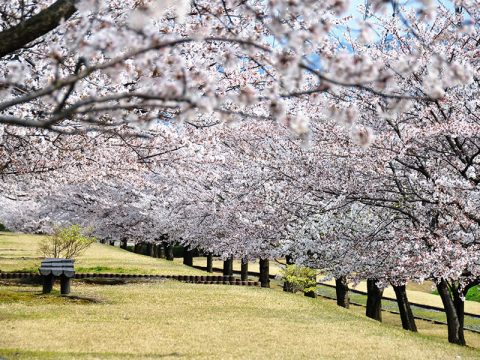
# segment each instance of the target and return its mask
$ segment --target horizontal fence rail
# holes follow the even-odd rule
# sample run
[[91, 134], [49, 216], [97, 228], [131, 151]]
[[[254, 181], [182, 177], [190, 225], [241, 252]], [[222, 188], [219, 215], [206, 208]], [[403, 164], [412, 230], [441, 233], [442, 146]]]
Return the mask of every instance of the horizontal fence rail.
[[[441, 325], [449, 325], [445, 322], [429, 318], [419, 316], [417, 315], [412, 316], [416, 319], [425, 321]], [[382, 308], [382, 311], [397, 315], [400, 315], [400, 312], [394, 310]], [[467, 326], [464, 326], [464, 330], [465, 330], [480, 334], [480, 330], [478, 330], [471, 328]], [[336, 300], [336, 298], [334, 297], [322, 294], [317, 294], [318, 296], [331, 300]], [[360, 307], [366, 307], [366, 305], [359, 303], [351, 301], [349, 301], [349, 304]], [[444, 312], [443, 309], [437, 308], [433, 311]], [[387, 298], [383, 298], [381, 299], [385, 299]], [[391, 301], [395, 301], [397, 300], [393, 300]]]
[[[444, 309], [430, 305], [422, 304], [409, 301], [410, 305], [420, 308], [430, 310], [442, 312], [444, 312]], [[349, 291], [355, 293], [367, 296], [367, 292], [362, 291], [354, 289], [349, 289]], [[327, 287], [334, 288], [335, 288], [335, 285], [320, 282], [316, 284], [319, 285]], [[467, 312], [464, 312], [464, 315], [467, 315], [476, 318], [480, 318], [480, 315]], [[396, 298], [386, 297], [388, 296], [384, 296], [383, 295], [382, 300], [387, 300], [396, 302], [397, 300]]]
[[[76, 279], [96, 279], [100, 278], [105, 279], [158, 279], [156, 280], [169, 279], [188, 283], [203, 284], [219, 284], [243, 286], [259, 286], [259, 281], [243, 281], [232, 276], [220, 276], [212, 275], [208, 276], [176, 275], [162, 275], [140, 274], [117, 274], [107, 273], [103, 274], [95, 273], [76, 273], [74, 277]], [[42, 275], [35, 273], [14, 273], [2, 272], [0, 275], [0, 279], [40, 279]]]

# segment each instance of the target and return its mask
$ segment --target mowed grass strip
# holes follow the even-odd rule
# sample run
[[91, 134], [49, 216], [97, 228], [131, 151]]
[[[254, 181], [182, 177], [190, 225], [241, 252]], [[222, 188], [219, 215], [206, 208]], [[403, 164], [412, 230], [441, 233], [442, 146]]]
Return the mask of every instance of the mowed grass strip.
[[0, 339], [0, 355], [9, 359], [142, 359], [165, 358], [214, 359], [468, 359], [480, 358], [480, 353], [472, 349], [452, 345], [442, 341], [381, 324], [337, 307], [329, 302], [265, 289], [215, 285], [196, 285], [169, 281], [163, 282], [114, 286], [94, 286], [76, 283], [73, 290], [74, 299], [53, 300], [57, 297], [40, 295], [38, 287], [0, 287], [0, 294], [14, 293], [21, 294], [14, 303], [11, 296], [0, 296], [0, 320], [2, 324], [2, 335]]
[[[105, 273], [138, 274], [181, 275], [203, 275], [208, 273], [178, 263], [136, 254], [127, 251], [120, 248], [98, 243], [95, 243], [80, 257], [75, 262], [75, 268], [78, 273]], [[8, 272], [21, 271], [29, 271], [36, 272], [41, 262], [42, 257], [38, 251], [38, 245], [43, 236], [3, 232], [0, 232], [0, 271]]]

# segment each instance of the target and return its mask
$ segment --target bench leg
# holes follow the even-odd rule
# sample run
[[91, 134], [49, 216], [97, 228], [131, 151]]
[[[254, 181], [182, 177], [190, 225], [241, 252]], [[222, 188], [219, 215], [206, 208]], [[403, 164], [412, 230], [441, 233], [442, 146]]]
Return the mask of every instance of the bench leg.
[[47, 294], [51, 292], [53, 287], [53, 276], [51, 273], [50, 275], [44, 276], [43, 277], [43, 291], [41, 291], [45, 294]]
[[60, 291], [62, 295], [68, 295], [70, 292], [70, 278], [63, 275], [60, 278], [61, 291]]

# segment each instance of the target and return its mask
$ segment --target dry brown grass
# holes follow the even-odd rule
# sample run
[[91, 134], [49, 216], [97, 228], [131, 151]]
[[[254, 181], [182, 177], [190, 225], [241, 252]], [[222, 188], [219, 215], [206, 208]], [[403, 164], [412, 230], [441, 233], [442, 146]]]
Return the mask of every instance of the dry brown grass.
[[[439, 307], [443, 309], [443, 305], [440, 296], [432, 294], [433, 283], [427, 280], [424, 284], [418, 284], [412, 283], [407, 286], [408, 297], [411, 302]], [[480, 302], [470, 301], [465, 301], [465, 311], [476, 314], [480, 314]], [[270, 273], [274, 275], [280, 275], [280, 268], [275, 261], [270, 261]], [[384, 290], [384, 296], [385, 296], [395, 299], [396, 297], [392, 287], [389, 287]], [[194, 258], [194, 265], [206, 266], [206, 258]], [[259, 272], [259, 262], [249, 264], [249, 270]], [[362, 291], [366, 291], [366, 282], [362, 282], [357, 285], [356, 289]], [[214, 263], [214, 267], [223, 268], [223, 261], [215, 260]], [[235, 260], [232, 267], [236, 270], [240, 270], [240, 261]], [[324, 282], [332, 285], [336, 284], [334, 280], [330, 281]], [[177, 261], [181, 261], [181, 259], [177, 259]]]
[[77, 283], [73, 285], [74, 295], [96, 300], [98, 302], [61, 300], [52, 302], [51, 297], [38, 295], [39, 288], [23, 287], [0, 287], [0, 293], [23, 293], [15, 302], [0, 297], [0, 320], [3, 324], [0, 339], [0, 355], [12, 359], [142, 359], [175, 358], [204, 359], [467, 359], [480, 358], [480, 353], [472, 349], [458, 347], [428, 336], [409, 333], [387, 324], [381, 324], [327, 302], [265, 289], [215, 285], [196, 285], [171, 282], [115, 286], [94, 286]]

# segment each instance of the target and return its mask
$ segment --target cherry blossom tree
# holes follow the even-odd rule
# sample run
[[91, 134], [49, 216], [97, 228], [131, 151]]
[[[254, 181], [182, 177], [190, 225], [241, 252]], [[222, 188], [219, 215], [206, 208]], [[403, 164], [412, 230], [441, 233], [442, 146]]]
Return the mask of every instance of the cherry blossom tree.
[[[187, 246], [228, 257], [265, 259], [289, 255], [299, 264], [311, 266], [343, 282], [367, 279], [381, 298], [381, 288], [390, 283], [404, 295], [407, 281], [435, 280], [447, 314], [450, 341], [463, 345], [463, 295], [480, 280], [478, 198], [480, 140], [478, 124], [478, 40], [480, 9], [473, 1], [400, 3], [376, 0], [360, 7], [361, 20], [347, 15], [348, 1], [245, 1], [181, 1], [177, 3], [148, 1], [44, 0], [10, 2], [2, 7], [0, 41], [0, 167], [2, 199], [1, 219], [13, 228], [48, 231], [51, 221], [93, 225], [99, 238], [156, 242], [165, 234]], [[409, 322], [407, 305], [402, 309]]]

